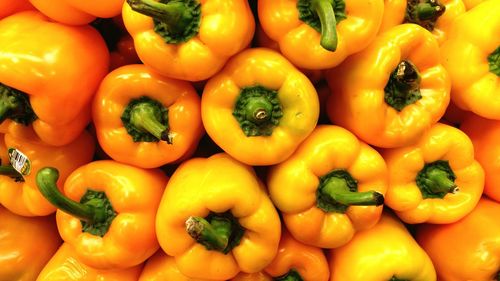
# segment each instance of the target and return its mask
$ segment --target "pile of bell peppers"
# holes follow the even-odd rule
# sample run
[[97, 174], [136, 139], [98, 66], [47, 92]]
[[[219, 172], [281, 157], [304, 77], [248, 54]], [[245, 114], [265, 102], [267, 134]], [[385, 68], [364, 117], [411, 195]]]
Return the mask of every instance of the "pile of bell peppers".
[[494, 281], [500, 281], [500, 0], [119, 0], [97, 1], [59, 0], [0, 0], [0, 281]]

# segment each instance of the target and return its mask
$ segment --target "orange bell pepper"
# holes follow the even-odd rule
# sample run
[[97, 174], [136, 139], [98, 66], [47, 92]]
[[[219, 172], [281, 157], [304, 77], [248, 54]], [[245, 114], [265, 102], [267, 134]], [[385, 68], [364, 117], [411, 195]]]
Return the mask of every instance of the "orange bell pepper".
[[266, 34], [273, 40], [278, 42], [281, 52], [286, 57], [294, 64], [299, 67], [309, 69], [327, 69], [338, 65], [347, 57], [364, 49], [375, 37], [380, 26], [384, 9], [383, 0], [373, 0], [369, 2], [361, 2], [354, 0], [258, 0], [258, 12], [261, 25]]
[[432, 32], [440, 45], [447, 39], [447, 35], [455, 18], [464, 13], [466, 9], [463, 0], [385, 0], [384, 7], [384, 14], [379, 33], [382, 33], [395, 26], [404, 23], [414, 23], [419, 25]]
[[4, 19], [3, 18], [11, 15], [21, 11], [34, 9], [34, 8], [30, 3], [28, 0], [18, 0], [14, 1], [10, 0], [0, 0], [0, 19]]
[[297, 147], [312, 131], [317, 123], [319, 112], [319, 106], [317, 94], [314, 87], [304, 74], [299, 71], [281, 55], [271, 50], [260, 48], [255, 48], [244, 51], [231, 59], [222, 71], [208, 81], [202, 96], [202, 121], [207, 132], [217, 145], [237, 160], [249, 165], [272, 165], [283, 161], [291, 155]]
[[474, 210], [461, 220], [451, 224], [438, 225], [426, 224], [418, 226], [416, 236], [418, 242], [431, 258], [437, 271], [439, 281], [485, 281], [500, 280], [500, 253], [498, 250], [500, 247], [500, 226], [497, 221], [500, 215], [500, 204], [486, 198], [482, 198], [479, 202]]
[[123, 7], [122, 13], [125, 26], [134, 39], [135, 46], [138, 54], [143, 62], [165, 76], [183, 80], [198, 81], [207, 79], [219, 71], [230, 57], [238, 53], [249, 45], [254, 34], [255, 22], [247, 0], [194, 0], [172, 1], [140, 0], [127, 0]]
[[330, 263], [331, 281], [436, 281], [436, 271], [431, 260], [425, 251], [420, 247], [401, 222], [396, 218], [388, 213], [384, 213], [381, 218], [378, 224], [371, 229], [360, 232], [347, 244], [337, 249], [330, 250]]
[[481, 164], [485, 172], [484, 194], [500, 203], [500, 162], [497, 160], [500, 159], [500, 146], [498, 145], [500, 142], [500, 121], [485, 119], [476, 115], [469, 114], [460, 127], [460, 129], [468, 135], [472, 142], [474, 147], [474, 152], [476, 160]]
[[5, 281], [31, 281], [35, 280], [42, 269], [56, 251], [61, 243], [57, 230], [54, 217], [52, 216], [35, 218], [31, 218], [19, 216], [12, 213], [0, 206], [0, 280]]
[[143, 65], [128, 65], [120, 68], [108, 74], [102, 82], [94, 101], [93, 110], [93, 118], [99, 143], [105, 152], [115, 160], [143, 168], [155, 168], [176, 161], [195, 148], [203, 133], [200, 110], [200, 99], [195, 90], [188, 82], [171, 79], [161, 76]]
[[325, 248], [335, 248], [345, 244], [353, 237], [356, 232], [373, 227], [377, 222], [382, 212], [383, 196], [387, 188], [387, 169], [383, 159], [378, 152], [366, 144], [360, 141], [350, 132], [340, 127], [331, 125], [323, 125], [317, 127], [309, 137], [301, 143], [299, 147], [293, 155], [285, 161], [271, 168], [268, 175], [268, 187], [271, 198], [277, 208], [281, 210], [283, 219], [286, 226], [295, 239], [305, 244]]
[[71, 0], [29, 0], [36, 8], [47, 16], [54, 20], [65, 24], [74, 25], [82, 25], [87, 24], [94, 20], [96, 17], [105, 18], [110, 18], [120, 14], [124, 0], [108, 0], [104, 1], [96, 0], [87, 1]]
[[327, 108], [328, 114], [332, 123], [340, 125], [351, 131], [364, 141], [375, 146], [387, 148], [404, 146], [416, 142], [427, 129], [437, 122], [444, 114], [450, 99], [450, 80], [447, 72], [441, 64], [439, 55], [440, 51], [436, 40], [429, 31], [415, 24], [404, 24], [395, 27], [380, 35], [371, 45], [361, 52], [349, 58], [341, 65], [333, 69], [327, 73], [327, 80], [332, 93], [328, 99]]
[[385, 199], [385, 204], [396, 212], [399, 217], [406, 223], [413, 224], [428, 222], [428, 223], [443, 224], [455, 222], [471, 212], [479, 200], [483, 191], [484, 183], [484, 172], [480, 164], [475, 160], [473, 144], [466, 134], [453, 127], [438, 123], [426, 132], [417, 143], [401, 148], [384, 150], [382, 154], [387, 164], [389, 171], [389, 187]]
[[237, 276], [230, 280], [233, 281], [273, 281], [273, 278], [271, 277], [267, 274], [263, 272], [251, 273], [244, 273], [242, 272], [237, 275]]
[[0, 121], [2, 125], [0, 131], [14, 133], [27, 130], [34, 130], [41, 140], [51, 145], [63, 145], [68, 144], [77, 138], [82, 132], [90, 119], [90, 102], [101, 80], [107, 74], [109, 59], [109, 54], [104, 41], [97, 31], [88, 26], [80, 27], [73, 27], [57, 23], [50, 22], [45, 16], [35, 11], [25, 11], [6, 18], [0, 21]]
[[142, 265], [120, 270], [100, 270], [87, 266], [78, 259], [74, 249], [68, 243], [64, 243], [46, 265], [36, 280], [39, 281], [117, 281], [137, 281], [141, 272]]
[[[51, 166], [56, 167], [61, 171], [61, 176], [58, 182], [58, 189], [62, 189], [63, 184], [68, 175], [76, 169], [92, 160], [95, 147], [95, 142], [91, 136], [84, 131], [83, 134], [73, 142], [67, 145], [58, 147], [49, 146], [40, 141], [34, 136], [27, 136], [21, 137], [8, 134], [0, 136], [0, 149], [3, 155], [0, 168], [0, 203], [12, 212], [24, 216], [43, 216], [48, 215], [56, 211], [56, 208], [49, 203], [39, 191], [36, 182], [36, 174], [39, 169], [46, 166]], [[7, 155], [8, 150], [16, 149]], [[14, 168], [19, 165], [17, 170]]]
[[59, 192], [55, 185], [58, 178], [58, 170], [48, 167], [39, 170], [36, 177], [38, 186], [42, 194], [59, 209], [56, 214], [56, 218], [59, 232], [64, 241], [74, 247], [76, 257], [83, 263], [97, 269], [122, 269], [140, 264], [155, 253], [159, 247], [155, 232], [155, 217], [162, 193], [168, 178], [158, 170], [146, 170], [109, 160], [103, 160], [90, 163], [75, 170], [66, 180], [64, 186], [64, 195]]

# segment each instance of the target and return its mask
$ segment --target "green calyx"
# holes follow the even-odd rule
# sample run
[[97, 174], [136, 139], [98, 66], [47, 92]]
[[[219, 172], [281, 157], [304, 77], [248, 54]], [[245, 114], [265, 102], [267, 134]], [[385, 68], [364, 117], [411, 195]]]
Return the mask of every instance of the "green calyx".
[[273, 278], [273, 280], [278, 281], [303, 281], [303, 279], [297, 271], [293, 269], [291, 269], [287, 274], [279, 277]]
[[489, 71], [497, 75], [498, 76], [500, 76], [500, 45], [496, 50], [491, 53], [487, 58], [489, 67]]
[[30, 104], [28, 95], [20, 91], [0, 83], [0, 123], [7, 119], [7, 118], [24, 125], [29, 125], [38, 118], [37, 117], [32, 108]]
[[436, 22], [441, 15], [446, 11], [446, 7], [437, 0], [408, 0], [407, 5], [405, 17], [405, 23], [414, 23], [419, 25], [425, 28], [430, 31], [434, 29]]
[[158, 101], [145, 96], [144, 96], [137, 99], [131, 100], [122, 114], [121, 119], [128, 133], [132, 138], [134, 142], [152, 142], [165, 141], [170, 144], [172, 144], [172, 137], [169, 133], [168, 110], [165, 106]]
[[229, 211], [224, 213], [210, 213], [206, 218], [196, 217], [191, 217], [186, 220], [185, 224], [187, 233], [196, 241], [204, 246], [208, 250], [212, 250], [221, 252], [225, 254], [229, 253], [232, 249], [238, 245], [244, 233], [244, 228], [239, 223], [237, 219]]
[[454, 193], [458, 192], [458, 188], [455, 183], [456, 176], [449, 165], [448, 161], [439, 160], [434, 162], [426, 164], [422, 170], [418, 173], [416, 179], [416, 183], [420, 190], [424, 199], [431, 198], [444, 198], [446, 194], [450, 193]]
[[422, 98], [420, 91], [421, 76], [418, 70], [414, 64], [407, 60], [402, 60], [391, 74], [389, 80], [384, 89], [384, 99], [386, 103], [398, 111], [400, 111], [405, 107], [416, 102], [417, 101]]
[[163, 38], [166, 43], [171, 44], [179, 44], [187, 41], [198, 34], [201, 18], [201, 4], [196, 0], [162, 0], [158, 1], [152, 0], [127, 0], [127, 2], [133, 10], [153, 18], [154, 26], [154, 31]]
[[320, 43], [323, 48], [329, 51], [335, 51], [337, 47], [338, 41], [336, 30], [336, 25], [341, 21], [347, 18], [345, 0], [297, 0], [297, 7], [299, 15], [299, 19], [315, 29], [317, 32], [321, 33], [321, 39]]
[[103, 237], [107, 232], [116, 214], [104, 192], [100, 192], [88, 190], [79, 202], [73, 201], [62, 194], [58, 189], [56, 184], [60, 174], [56, 168], [46, 167], [39, 170], [36, 176], [36, 182], [41, 193], [46, 199], [56, 207], [64, 212], [74, 216], [80, 219], [82, 224], [82, 230], [97, 236]]
[[357, 192], [357, 181], [345, 170], [341, 169], [337, 169], [320, 178], [320, 182], [316, 194], [316, 206], [326, 212], [330, 212], [345, 213], [349, 206], [355, 205], [362, 206], [368, 206], [373, 205], [378, 206], [384, 204], [384, 199], [383, 195], [375, 191]]
[[406, 279], [401, 279], [397, 278], [394, 276], [389, 280], [387, 281], [411, 281]]
[[268, 136], [272, 135], [274, 127], [278, 126], [281, 118], [283, 116], [282, 107], [279, 100], [277, 91], [272, 90], [259, 86], [254, 86], [252, 87], [243, 88], [234, 106], [233, 115], [235, 117], [246, 136], [250, 137], [255, 136]]

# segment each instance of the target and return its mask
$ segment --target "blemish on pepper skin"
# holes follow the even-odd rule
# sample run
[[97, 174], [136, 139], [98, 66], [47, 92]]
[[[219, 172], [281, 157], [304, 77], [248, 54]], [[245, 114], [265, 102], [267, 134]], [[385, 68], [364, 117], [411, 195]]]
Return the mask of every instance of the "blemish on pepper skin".
[[295, 115], [296, 118], [301, 118], [303, 115], [303, 113], [301, 112], [297, 112]]

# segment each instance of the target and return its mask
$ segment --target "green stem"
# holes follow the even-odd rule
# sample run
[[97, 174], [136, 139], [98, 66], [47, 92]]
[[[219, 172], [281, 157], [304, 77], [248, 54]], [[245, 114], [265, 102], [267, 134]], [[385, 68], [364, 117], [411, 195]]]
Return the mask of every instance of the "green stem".
[[320, 20], [321, 26], [321, 39], [320, 43], [322, 47], [329, 51], [335, 51], [337, 47], [338, 41], [336, 29], [337, 24], [335, 15], [334, 10], [334, 0], [312, 0], [311, 3], [314, 10], [317, 14]]
[[432, 31], [438, 19], [445, 11], [446, 7], [437, 0], [408, 0], [405, 18], [405, 22], [414, 23], [419, 25], [425, 28], [430, 31]]
[[373, 205], [378, 206], [384, 204], [384, 198], [382, 194], [375, 191], [359, 192], [354, 192], [350, 191], [345, 180], [341, 178], [335, 177], [331, 177], [323, 187], [321, 191], [323, 195], [328, 196], [331, 200], [347, 206], [355, 205], [366, 206]]
[[8, 95], [8, 90], [4, 88], [2, 88], [0, 96], [1, 96], [0, 101], [0, 122], [2, 122], [9, 117], [10, 112], [11, 112], [16, 109], [19, 105], [16, 98]]
[[181, 33], [189, 26], [193, 19], [192, 11], [186, 4], [184, 1], [171, 1], [168, 3], [163, 3], [152, 0], [127, 0], [127, 2], [133, 10], [140, 13], [151, 17], [167, 25], [170, 32], [178, 34]]
[[0, 123], [8, 118], [24, 125], [28, 125], [37, 119], [36, 115], [31, 107], [28, 96], [24, 93], [8, 86], [4, 85], [0, 83]]
[[443, 13], [443, 9], [440, 5], [435, 6], [429, 3], [419, 3], [415, 8], [414, 12], [416, 17], [417, 18], [422, 21], [425, 20], [430, 20], [436, 18], [437, 18]]
[[253, 97], [248, 100], [244, 108], [245, 112], [246, 120], [255, 123], [261, 123], [265, 122], [270, 119], [272, 115], [273, 105], [266, 98], [261, 96], [262, 97]]
[[420, 190], [424, 199], [429, 198], [444, 198], [445, 195], [449, 193], [454, 193], [458, 192], [458, 187], [454, 182], [456, 177], [452, 170], [447, 161], [439, 160], [434, 162], [425, 164], [424, 168], [417, 174], [416, 179], [416, 183]]
[[2, 175], [12, 177], [18, 177], [22, 175], [10, 165], [3, 165], [1, 166], [0, 167], [0, 175]]
[[224, 251], [228, 245], [232, 230], [231, 221], [225, 218], [216, 217], [209, 222], [203, 218], [199, 217], [189, 217], [186, 221], [186, 230], [190, 236], [194, 239], [199, 243], [205, 246], [208, 250]]
[[499, 47], [489, 55], [487, 59], [488, 61], [489, 67], [489, 71], [493, 73], [498, 76], [500, 76], [500, 45]]
[[391, 74], [389, 80], [385, 88], [384, 87], [385, 94], [384, 98], [386, 103], [398, 111], [422, 98], [420, 91], [421, 76], [416, 66], [408, 60], [402, 60]]
[[274, 281], [303, 281], [303, 279], [297, 271], [293, 269], [291, 269], [287, 274], [279, 277], [273, 278]]
[[436, 169], [430, 169], [427, 173], [427, 177], [423, 179], [429, 190], [433, 193], [453, 193], [457, 191], [457, 186], [454, 181], [449, 179], [447, 172], [443, 170], [435, 168]]
[[172, 143], [171, 135], [170, 137], [169, 132], [169, 128], [165, 125], [160, 122], [158, 116], [159, 112], [158, 108], [154, 105], [148, 102], [142, 102], [134, 105], [130, 112], [130, 124], [134, 126], [137, 130], [148, 133], [152, 135], [159, 140], [165, 141], [170, 144]]

